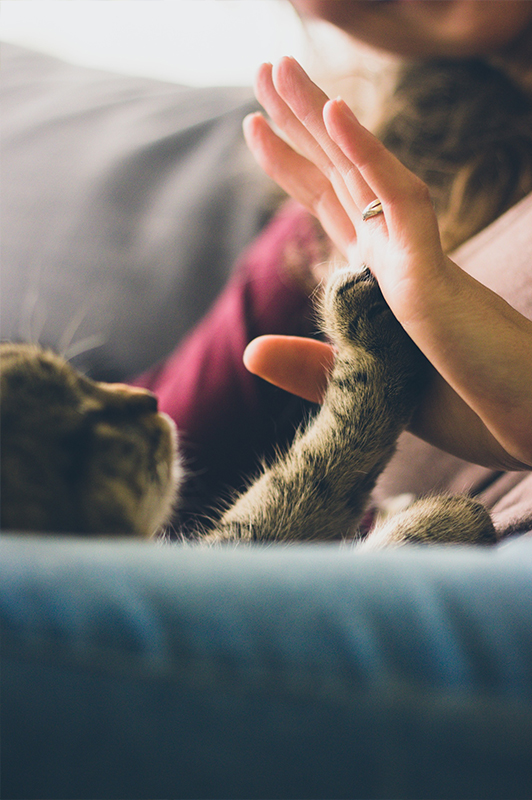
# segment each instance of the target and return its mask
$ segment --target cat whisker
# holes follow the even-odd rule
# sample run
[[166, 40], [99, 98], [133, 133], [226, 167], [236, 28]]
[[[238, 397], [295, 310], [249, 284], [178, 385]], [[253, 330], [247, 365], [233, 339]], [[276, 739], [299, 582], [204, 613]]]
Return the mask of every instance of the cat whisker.
[[100, 347], [106, 343], [107, 337], [101, 333], [86, 337], [71, 345], [66, 351], [62, 352], [62, 356], [68, 361], [69, 361], [78, 356]]
[[22, 304], [17, 338], [23, 341], [30, 342], [38, 344], [48, 317], [46, 306], [41, 300], [39, 287], [42, 273], [42, 263], [39, 261], [32, 270], [29, 282], [29, 286], [22, 301]]
[[85, 301], [74, 314], [70, 322], [66, 327], [58, 343], [58, 351], [62, 356], [66, 358], [66, 354], [71, 346], [76, 333], [83, 321], [86, 317], [89, 310], [89, 303]]

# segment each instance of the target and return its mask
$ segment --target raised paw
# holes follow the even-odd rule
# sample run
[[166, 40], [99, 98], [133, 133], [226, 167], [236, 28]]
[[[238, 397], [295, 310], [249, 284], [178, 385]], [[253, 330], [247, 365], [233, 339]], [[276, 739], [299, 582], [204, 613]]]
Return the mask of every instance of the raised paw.
[[394, 316], [384, 298], [376, 280], [367, 267], [363, 267], [358, 271], [348, 268], [339, 270], [333, 274], [325, 290], [321, 311], [322, 322], [326, 333], [341, 352], [352, 350], [356, 352], [364, 351], [389, 366], [391, 370], [410, 374], [419, 372], [425, 362], [420, 352]]

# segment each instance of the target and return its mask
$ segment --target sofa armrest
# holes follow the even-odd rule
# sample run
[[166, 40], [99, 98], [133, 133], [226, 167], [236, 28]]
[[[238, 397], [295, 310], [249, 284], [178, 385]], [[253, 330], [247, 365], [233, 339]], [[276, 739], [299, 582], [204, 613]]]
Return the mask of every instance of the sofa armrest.
[[1, 543], [0, 608], [2, 627], [2, 676], [3, 798], [234, 798], [522, 798], [529, 797], [532, 780], [532, 541], [524, 538], [499, 549], [415, 548], [364, 555], [336, 546], [205, 549], [192, 547], [6, 536]]

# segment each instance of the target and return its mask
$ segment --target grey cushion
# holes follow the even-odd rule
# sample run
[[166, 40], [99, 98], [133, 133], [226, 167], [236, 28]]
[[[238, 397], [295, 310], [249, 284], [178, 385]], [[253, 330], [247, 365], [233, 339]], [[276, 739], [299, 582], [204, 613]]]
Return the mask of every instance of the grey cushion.
[[167, 354], [206, 310], [223, 285], [236, 257], [267, 219], [273, 188], [249, 156], [241, 132], [242, 117], [257, 108], [249, 88], [189, 88], [147, 79], [121, 76], [75, 66], [41, 54], [3, 43], [1, 86], [3, 141], [1, 338], [32, 339], [70, 353], [85, 349], [73, 362], [100, 378], [118, 380], [137, 373]]

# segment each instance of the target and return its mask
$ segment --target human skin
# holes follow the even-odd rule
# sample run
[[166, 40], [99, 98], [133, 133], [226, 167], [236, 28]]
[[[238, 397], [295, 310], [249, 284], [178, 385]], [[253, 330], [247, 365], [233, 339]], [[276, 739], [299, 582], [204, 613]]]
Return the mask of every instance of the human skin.
[[511, 49], [512, 54], [530, 58], [530, 48], [532, 21], [532, 4], [526, 0], [291, 0], [292, 4], [302, 16], [320, 18], [332, 23], [357, 39], [377, 48], [407, 57], [447, 57], [456, 58], [486, 55]]
[[[312, 83], [294, 59], [284, 58], [274, 71], [270, 65], [262, 65], [256, 84], [257, 97], [282, 132], [296, 145], [298, 153], [272, 132], [262, 115], [253, 115], [244, 122], [247, 142], [264, 170], [319, 218], [337, 248], [357, 266], [363, 262], [372, 269], [393, 312], [435, 368], [434, 375], [411, 429], [429, 442], [470, 461], [499, 469], [529, 469], [532, 464], [532, 372], [529, 367], [532, 350], [532, 324], [491, 291], [465, 273], [443, 253], [437, 223], [427, 187], [366, 131], [340, 99], [331, 101]], [[298, 394], [317, 401], [321, 398], [333, 355], [326, 344], [285, 337], [263, 337], [250, 345], [244, 358], [248, 369]], [[384, 214], [362, 222], [361, 211], [376, 196], [383, 202]]]

